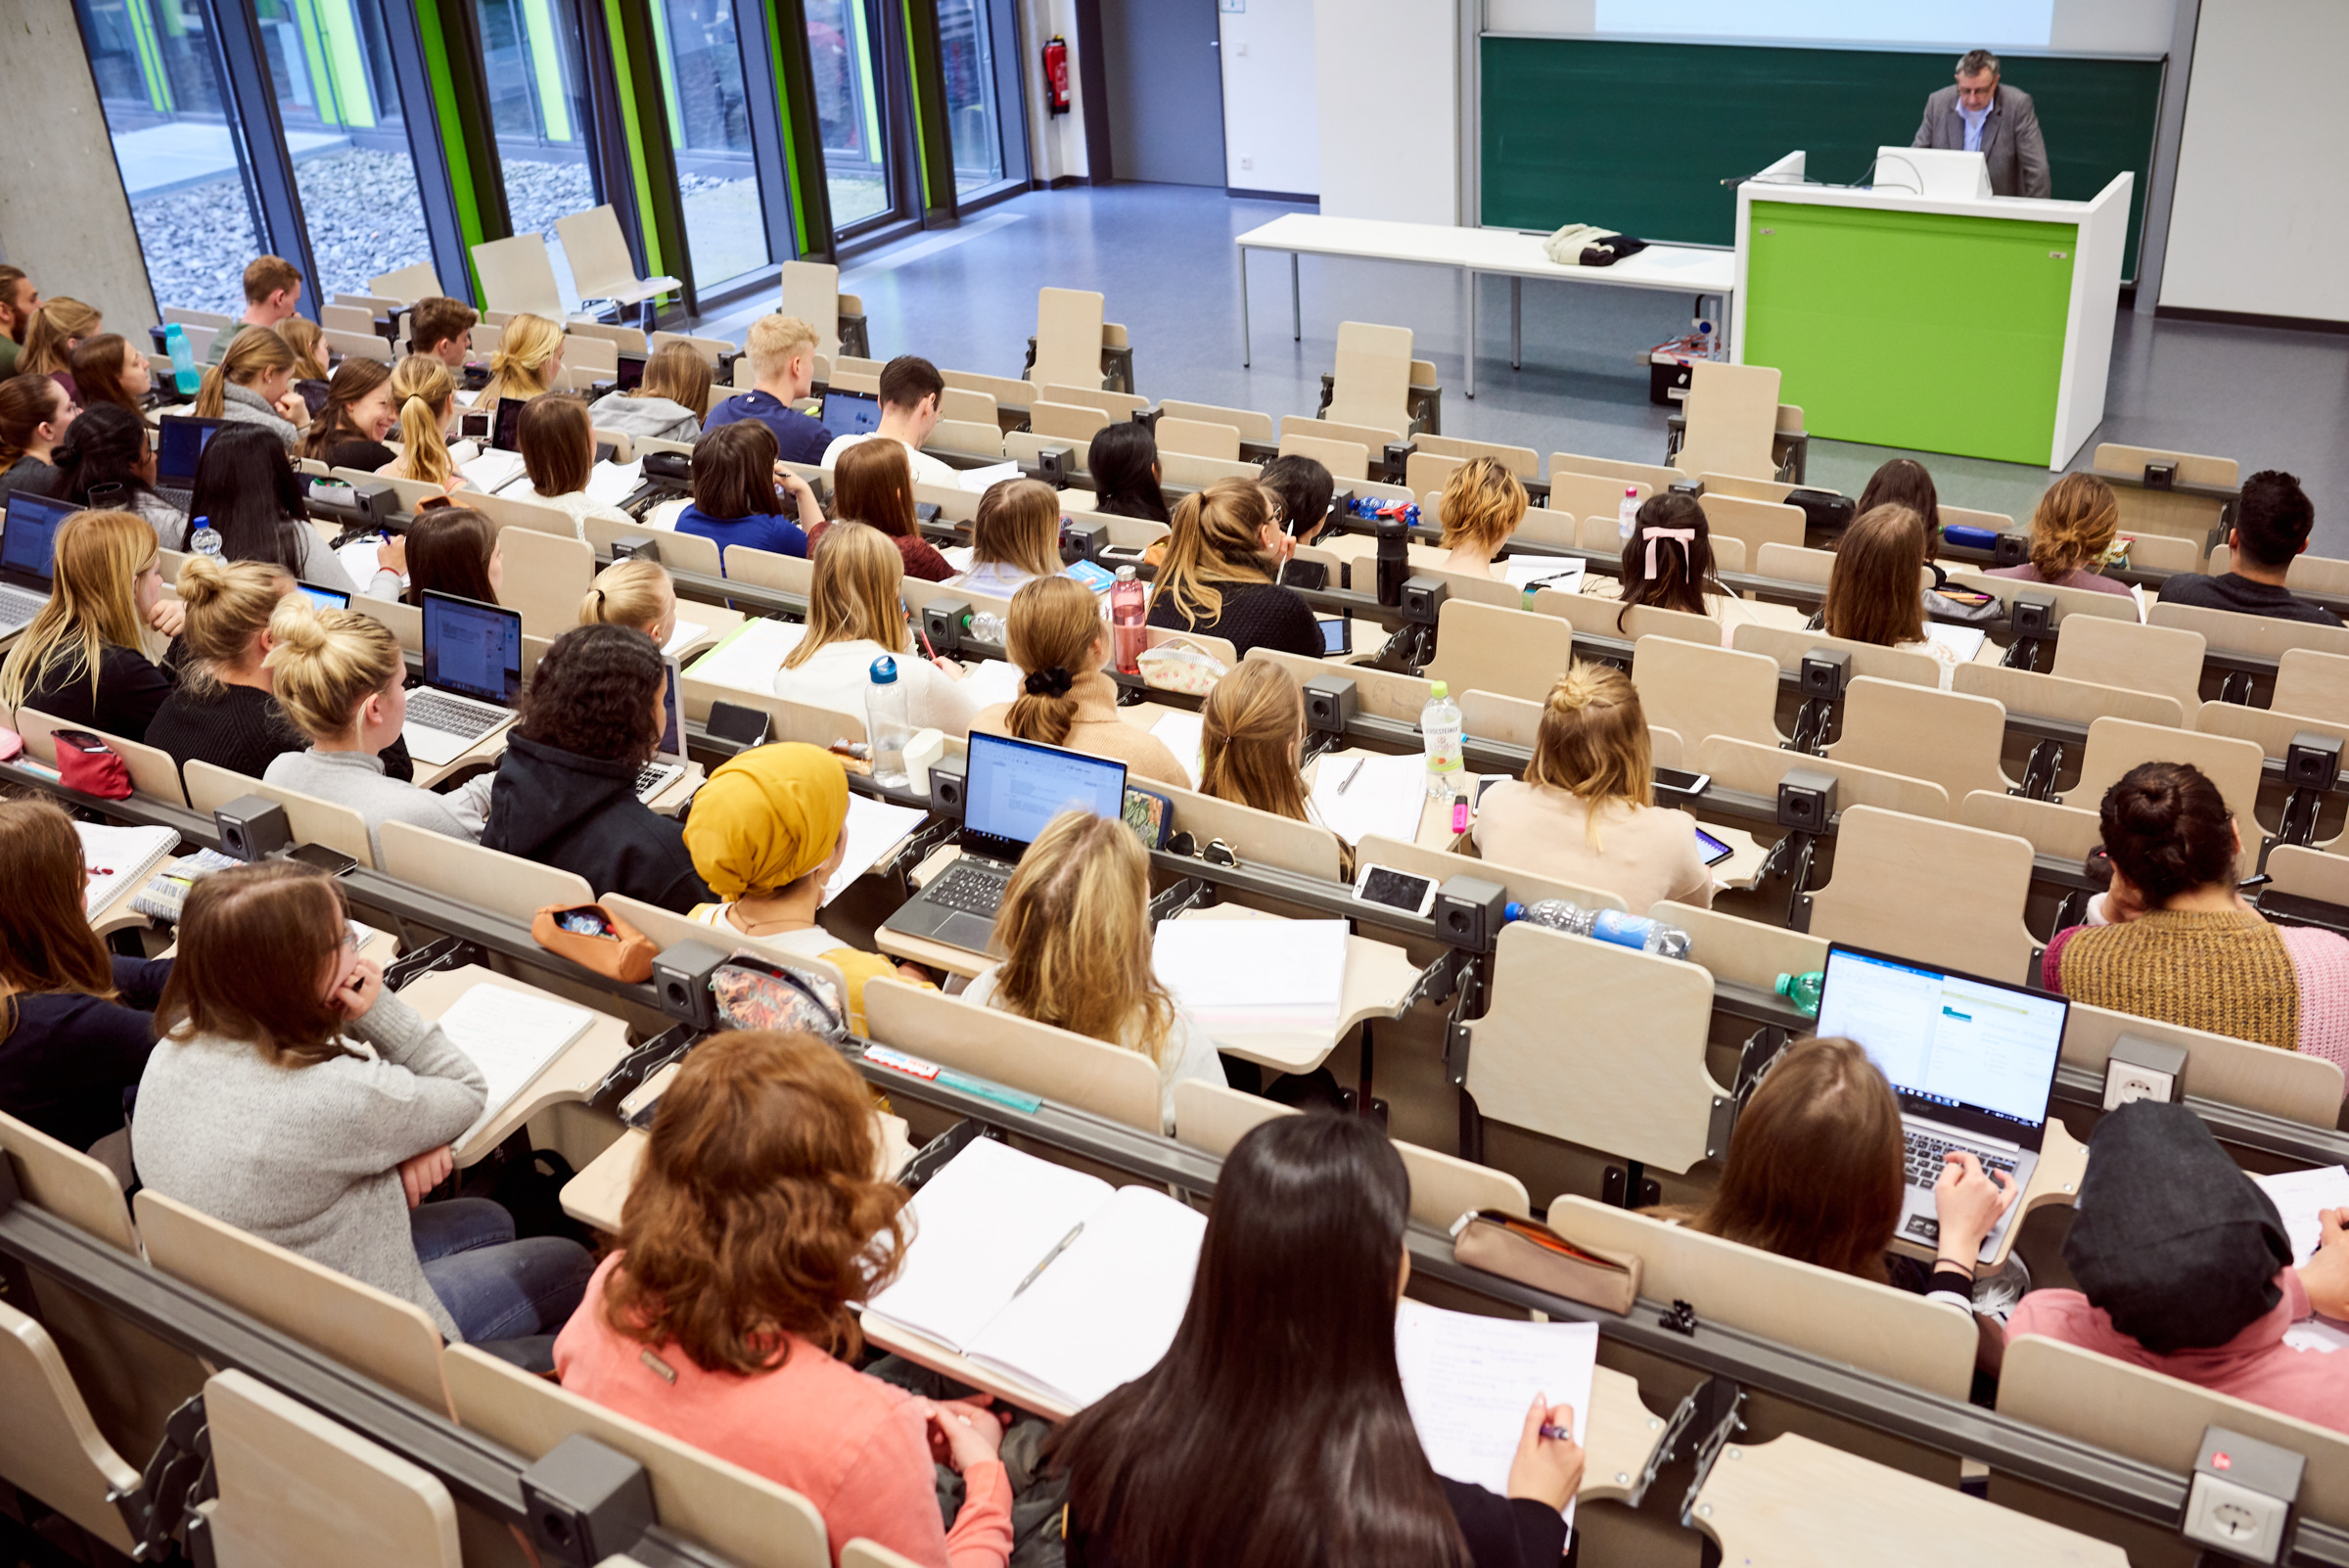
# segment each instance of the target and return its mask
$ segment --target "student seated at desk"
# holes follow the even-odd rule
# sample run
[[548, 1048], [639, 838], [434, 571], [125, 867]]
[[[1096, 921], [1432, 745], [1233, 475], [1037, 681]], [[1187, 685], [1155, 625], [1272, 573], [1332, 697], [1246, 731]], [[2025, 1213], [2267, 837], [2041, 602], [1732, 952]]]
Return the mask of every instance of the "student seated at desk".
[[501, 329], [498, 347], [491, 353], [488, 382], [472, 402], [473, 411], [496, 415], [499, 400], [508, 398], [526, 402], [548, 392], [562, 373], [563, 328], [544, 317], [526, 312], [513, 315]]
[[691, 343], [671, 342], [655, 350], [647, 361], [638, 387], [631, 391], [614, 391], [596, 401], [589, 410], [595, 429], [609, 430], [634, 437], [692, 443], [700, 435], [711, 396], [712, 375], [710, 363]]
[[1275, 584], [1272, 577], [1294, 545], [1279, 526], [1270, 492], [1257, 481], [1230, 477], [1185, 497], [1175, 509], [1168, 551], [1160, 570], [1148, 616], [1149, 625], [1227, 639], [1241, 657], [1261, 645], [1309, 658], [1320, 658], [1324, 650], [1322, 631], [1310, 606], [1295, 591]]
[[739, 932], [798, 954], [830, 962], [843, 971], [850, 1028], [862, 1036], [865, 982], [879, 975], [929, 984], [927, 973], [852, 947], [818, 924], [824, 891], [847, 850], [845, 830], [849, 806], [847, 772], [839, 757], [806, 743], [776, 743], [744, 752], [719, 766], [696, 795], [683, 839], [698, 872], [722, 902], [701, 904], [690, 917], [724, 932]]
[[1507, 542], [1523, 520], [1528, 506], [1527, 491], [1512, 472], [1496, 459], [1482, 455], [1468, 460], [1449, 476], [1441, 495], [1442, 542], [1450, 551], [1443, 567], [1476, 576], [1497, 576], [1492, 564], [1506, 552]]
[[2026, 1295], [2007, 1322], [2006, 1337], [2039, 1334], [2340, 1432], [2349, 1432], [2349, 1356], [2285, 1343], [2287, 1329], [2313, 1313], [2349, 1320], [2349, 1209], [2320, 1214], [2321, 1246], [2304, 1266], [2291, 1267], [2292, 1246], [2273, 1201], [2234, 1162], [2191, 1109], [2184, 1105], [2138, 1100], [2103, 1115], [2091, 1140], [2088, 1167], [2061, 1253], [2080, 1289], [2044, 1289]]
[[156, 490], [157, 457], [149, 444], [147, 426], [140, 415], [108, 403], [88, 410], [75, 419], [65, 442], [54, 450], [54, 461], [64, 483], [59, 497], [87, 507], [94, 493], [110, 485], [120, 487], [102, 496], [105, 506], [133, 512], [149, 523], [163, 549], [184, 550], [188, 528], [186, 516]]
[[[616, 1242], [555, 1344], [554, 1361], [564, 1388], [805, 1496], [822, 1516], [832, 1545], [866, 1537], [930, 1568], [1002, 1568], [1012, 1547], [1012, 1487], [999, 1456], [1002, 1421], [984, 1402], [931, 1402], [850, 1367], [863, 1343], [852, 1307], [888, 1284], [909, 1239], [903, 1188], [881, 1178], [872, 1092], [834, 1048], [806, 1035], [736, 1030], [714, 1037], [690, 1055], [660, 1101]], [[932, 1457], [939, 1452], [960, 1476], [964, 1495], [949, 1529], [943, 1521]]]
[[1288, 669], [1267, 661], [1246, 661], [1211, 687], [1202, 706], [1200, 793], [1299, 821], [1318, 821], [1300, 764], [1307, 720], [1301, 687]]
[[1567, 1547], [1562, 1509], [1580, 1487], [1586, 1455], [1570, 1438], [1544, 1438], [1543, 1425], [1572, 1429], [1572, 1408], [1536, 1399], [1524, 1413], [1504, 1498], [1431, 1470], [1405, 1396], [1395, 1353], [1397, 1304], [1411, 1274], [1405, 1240], [1410, 1184], [1401, 1158], [1378, 1128], [1354, 1116], [1312, 1113], [1271, 1119], [1242, 1136], [1222, 1165], [1188, 1303], [1173, 1343], [1158, 1365], [1086, 1408], [1052, 1436], [1049, 1473], [1066, 1476], [1068, 1562], [1089, 1568], [1261, 1568], [1296, 1564], [1464, 1565], [1468, 1568], [1553, 1568]]
[[81, 410], [63, 387], [47, 376], [20, 374], [0, 384], [0, 506], [11, 491], [22, 488], [38, 495], [55, 495], [64, 479], [52, 460]]
[[102, 314], [97, 308], [69, 297], [54, 296], [42, 301], [34, 311], [17, 366], [17, 373], [42, 375], [55, 379], [70, 398], [79, 403], [79, 395], [70, 374], [70, 354], [81, 342], [104, 333]]
[[299, 444], [299, 456], [326, 463], [331, 468], [345, 468], [374, 473], [392, 463], [395, 454], [383, 440], [397, 421], [399, 402], [392, 386], [392, 367], [374, 359], [354, 354], [345, 359], [329, 381], [326, 400]]
[[594, 1266], [576, 1242], [549, 1235], [516, 1240], [512, 1217], [488, 1199], [420, 1200], [453, 1170], [449, 1146], [484, 1110], [486, 1086], [480, 1068], [440, 1030], [384, 988], [380, 967], [357, 955], [341, 884], [314, 868], [279, 860], [236, 866], [201, 879], [187, 895], [176, 961], [156, 1017], [162, 1033], [138, 1087], [134, 1158], [141, 1180], [161, 1194], [423, 1308], [450, 1340], [508, 1340], [551, 1332], [576, 1308]]
[[1751, 611], [1718, 576], [1707, 519], [1697, 498], [1669, 492], [1651, 497], [1639, 506], [1632, 535], [1624, 541], [1618, 576], [1586, 574], [1582, 591], [1595, 597], [1618, 597], [1625, 607], [1616, 618], [1616, 630], [1630, 638], [1626, 623], [1630, 608], [1640, 605], [1709, 617], [1721, 623], [1722, 643], [1728, 645], [1736, 626], [1756, 620]]
[[494, 606], [504, 577], [498, 527], [482, 512], [465, 507], [435, 504], [417, 512], [403, 538], [404, 567], [409, 582], [399, 597], [411, 605], [422, 606], [425, 591], [443, 593]]
[[204, 517], [220, 535], [223, 559], [272, 562], [291, 572], [299, 580], [336, 590], [396, 599], [404, 561], [404, 544], [395, 538], [377, 545], [377, 568], [365, 583], [355, 582], [336, 553], [308, 520], [304, 489], [276, 436], [254, 425], [221, 428], [207, 441], [199, 459], [190, 509], [191, 517]]
[[144, 960], [110, 954], [84, 913], [87, 873], [81, 841], [66, 811], [45, 799], [0, 802], [0, 873], [10, 892], [0, 902], [0, 1110], [80, 1151], [123, 1128], [123, 1091], [136, 1086], [154, 1043], [152, 1011], [172, 968], [170, 959]]
[[1928, 570], [1932, 573], [1934, 589], [1944, 587], [1948, 576], [1936, 560], [1943, 536], [1936, 484], [1922, 462], [1908, 458], [1896, 458], [1881, 464], [1871, 475], [1855, 505], [1854, 518], [1883, 505], [1903, 505], [1917, 513], [1925, 530]]
[[934, 662], [920, 657], [909, 631], [901, 594], [902, 561], [888, 537], [872, 528], [852, 525], [829, 529], [815, 547], [806, 634], [785, 658], [772, 685], [777, 697], [860, 715], [865, 714], [872, 663], [884, 656], [895, 660], [897, 679], [907, 686], [912, 723], [956, 735], [968, 734], [978, 705], [961, 685], [962, 668], [942, 658]]
[[1173, 1085], [1185, 1078], [1222, 1085], [1226, 1080], [1213, 1040], [1175, 1002], [1152, 972], [1149, 863], [1139, 841], [1122, 821], [1072, 809], [1054, 818], [1029, 848], [1006, 889], [996, 916], [995, 940], [1008, 955], [981, 972], [963, 992], [967, 999], [1146, 1055], [1157, 1067], [1162, 1086], [1162, 1118], [1167, 1129], [1174, 1127]]
[[669, 575], [659, 563], [638, 557], [619, 562], [599, 573], [581, 603], [576, 623], [583, 625], [610, 623], [641, 631], [665, 649], [676, 628], [678, 603]]
[[835, 525], [863, 524], [889, 537], [900, 556], [905, 576], [919, 580], [944, 582], [955, 576], [954, 568], [920, 532], [912, 490], [915, 480], [902, 444], [892, 441], [863, 441], [836, 453], [833, 484], [834, 522], [816, 522], [807, 532], [811, 545]]
[[876, 430], [837, 437], [826, 447], [819, 464], [836, 469], [846, 452], [857, 445], [871, 443], [896, 445], [907, 459], [910, 473], [919, 483], [952, 488], [959, 484], [957, 469], [921, 449], [941, 419], [944, 381], [931, 361], [915, 355], [899, 355], [887, 362], [877, 379], [880, 415]]
[[444, 492], [464, 487], [470, 483], [458, 472], [446, 436], [455, 415], [455, 381], [446, 365], [436, 357], [419, 353], [406, 357], [392, 370], [391, 388], [398, 408], [396, 433], [400, 447], [397, 457], [377, 471], [386, 476], [439, 486]]
[[1096, 497], [1094, 512], [1169, 524], [1172, 516], [1161, 487], [1161, 466], [1152, 431], [1146, 426], [1128, 422], [1108, 424], [1093, 436], [1087, 450], [1086, 471]]
[[946, 580], [978, 593], [1008, 598], [1034, 579], [1060, 576], [1063, 568], [1059, 553], [1059, 494], [1042, 482], [1017, 479], [996, 482], [982, 494], [974, 520], [971, 570]]
[[332, 367], [320, 327], [308, 318], [296, 314], [277, 324], [275, 329], [295, 354], [297, 386], [306, 388], [327, 382], [331, 378]]
[[1471, 835], [1484, 859], [1617, 894], [1636, 915], [1667, 899], [1710, 908], [1715, 885], [1697, 845], [1695, 821], [1685, 811], [1655, 806], [1649, 730], [1636, 690], [1628, 675], [1613, 668], [1577, 662], [1554, 684], [1545, 702], [1525, 778], [1495, 783], [1484, 795]]
[[[809, 554], [809, 530], [821, 524], [822, 512], [806, 481], [777, 461], [775, 438], [762, 423], [747, 420], [709, 431], [695, 443], [688, 472], [692, 502], [676, 517], [674, 530], [712, 540], [722, 552], [728, 545], [739, 545], [802, 559]], [[796, 524], [784, 515], [786, 494], [800, 521]]]
[[318, 610], [298, 594], [280, 600], [269, 622], [270, 648], [263, 663], [277, 707], [308, 745], [306, 750], [287, 751], [269, 761], [260, 775], [265, 782], [353, 809], [365, 820], [375, 854], [381, 854], [380, 826], [389, 819], [470, 841], [479, 837], [489, 798], [490, 778], [481, 777], [446, 795], [417, 787], [401, 736], [407, 712], [403, 651], [390, 630], [370, 614], [345, 609]]
[[[584, 521], [589, 517], [629, 526], [636, 521], [622, 509], [593, 499], [585, 490], [596, 465], [596, 434], [585, 402], [576, 394], [564, 393], [543, 395], [527, 404], [519, 422], [519, 438], [528, 484], [513, 492], [520, 499], [543, 502], [570, 515], [577, 537], [585, 539]], [[699, 354], [685, 345], [670, 345], [668, 348], [679, 348], [700, 365]]]
[[793, 407], [811, 393], [817, 339], [814, 329], [803, 320], [776, 312], [754, 321], [747, 335], [746, 347], [754, 378], [754, 389], [724, 398], [712, 408], [704, 424], [704, 432], [746, 419], [763, 423], [775, 437], [783, 461], [819, 465], [833, 438], [821, 422]]
[[297, 316], [303, 281], [300, 272], [283, 257], [265, 254], [250, 262], [242, 272], [242, 289], [248, 303], [238, 321], [214, 336], [206, 363], [216, 364], [236, 340], [253, 331], [268, 331]]
[[1927, 638], [1924, 597], [1918, 588], [1918, 575], [1926, 560], [1925, 530], [1918, 513], [1905, 506], [1883, 505], [1859, 515], [1846, 529], [1833, 558], [1820, 624], [1829, 636], [1926, 654], [1937, 660], [1940, 689], [1949, 690], [1959, 656], [1949, 644]]
[[[1289, 455], [1265, 464], [1261, 481], [1273, 497], [1278, 524], [1283, 533], [1297, 545], [1311, 544], [1326, 526], [1335, 485], [1330, 472], [1317, 460], [1302, 455]], [[1325, 563], [1291, 559], [1280, 568], [1276, 579], [1284, 585], [1314, 592], [1328, 586], [1329, 569]]]
[[453, 375], [464, 371], [470, 346], [470, 334], [481, 318], [472, 306], [442, 296], [429, 296], [415, 302], [409, 313], [409, 355], [436, 358]]
[[2284, 586], [2292, 560], [2307, 549], [2314, 521], [2313, 505], [2294, 475], [2266, 469], [2243, 481], [2234, 526], [2230, 532], [2231, 571], [2214, 576], [2175, 573], [2163, 580], [2158, 597], [2161, 601], [2333, 626], [2344, 623], [2333, 612], [2298, 599]]
[[2279, 927], [2250, 907], [2236, 889], [2242, 836], [2216, 784], [2189, 763], [2148, 762], [2132, 769], [2108, 789], [2099, 805], [2100, 838], [2112, 866], [2109, 891], [2092, 902], [2089, 922], [2054, 934], [2043, 958], [2043, 983], [2076, 1001], [2323, 1057], [2349, 1069], [2349, 941], [2314, 927]]
[[272, 697], [272, 674], [265, 662], [273, 646], [269, 623], [282, 599], [295, 591], [295, 580], [281, 567], [261, 562], [228, 563], [195, 554], [181, 567], [177, 587], [184, 614], [179, 680], [149, 725], [145, 742], [165, 752], [181, 766], [197, 759], [253, 778], [262, 777], [270, 762], [285, 752], [301, 750], [306, 743]]
[[1116, 706], [1117, 684], [1103, 671], [1110, 653], [1110, 635], [1094, 592], [1071, 578], [1039, 576], [1014, 594], [1008, 619], [1006, 652], [1024, 675], [1023, 695], [1008, 705], [992, 705], [974, 717], [973, 727], [1125, 761], [1129, 778], [1189, 788], [1189, 776], [1174, 754], [1155, 735], [1122, 718]]
[[172, 675], [144, 653], [143, 632], [154, 620], [162, 589], [155, 533], [144, 521], [127, 511], [75, 512], [59, 528], [54, 540], [53, 593], [0, 662], [0, 711], [29, 708], [73, 726], [86, 726], [131, 741], [141, 741], [171, 689]]
[[659, 751], [665, 725], [668, 668], [657, 646], [642, 632], [609, 624], [573, 627], [553, 640], [527, 688], [495, 778], [483, 845], [576, 873], [598, 894], [623, 895], [683, 914], [714, 898], [683, 843], [683, 827], [641, 803], [635, 792], [635, 775]]
[[121, 336], [105, 332], [82, 341], [74, 347], [69, 361], [75, 395], [85, 411], [110, 406], [143, 417], [143, 400], [154, 386], [150, 360]]
[[2129, 596], [2130, 585], [2097, 573], [2117, 535], [2120, 516], [2117, 499], [2108, 484], [2091, 474], [2061, 476], [2040, 498], [2030, 524], [2030, 558], [2025, 564], [1989, 571], [1990, 576]]
[[192, 411], [197, 416], [251, 424], [274, 437], [282, 452], [292, 448], [310, 420], [306, 403], [295, 387], [297, 362], [292, 350], [274, 330], [254, 329], [241, 333], [226, 354], [205, 372]]

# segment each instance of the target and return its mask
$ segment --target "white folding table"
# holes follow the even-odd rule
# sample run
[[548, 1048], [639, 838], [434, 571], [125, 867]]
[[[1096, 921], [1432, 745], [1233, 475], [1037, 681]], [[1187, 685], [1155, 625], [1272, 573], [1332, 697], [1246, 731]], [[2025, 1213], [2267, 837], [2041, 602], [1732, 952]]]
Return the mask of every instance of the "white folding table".
[[1308, 254], [1437, 266], [1464, 272], [1469, 279], [1465, 394], [1475, 397], [1476, 277], [1482, 274], [1506, 275], [1511, 281], [1511, 365], [1522, 364], [1522, 283], [1528, 278], [1680, 293], [1718, 300], [1716, 344], [1727, 341], [1727, 317], [1735, 292], [1734, 253], [1727, 249], [1656, 245], [1606, 267], [1566, 266], [1553, 262], [1543, 254], [1542, 234], [1495, 228], [1468, 228], [1292, 212], [1238, 236], [1243, 314], [1243, 364], [1252, 363], [1246, 261], [1252, 250], [1289, 253], [1291, 264], [1293, 339], [1302, 340], [1298, 255]]

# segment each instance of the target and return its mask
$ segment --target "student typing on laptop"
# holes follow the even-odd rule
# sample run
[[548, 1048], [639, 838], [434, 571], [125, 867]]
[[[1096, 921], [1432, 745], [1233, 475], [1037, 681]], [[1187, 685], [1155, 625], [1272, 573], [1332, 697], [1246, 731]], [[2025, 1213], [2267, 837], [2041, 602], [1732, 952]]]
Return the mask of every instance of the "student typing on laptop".
[[145, 522], [128, 512], [81, 512], [59, 518], [62, 506], [21, 494], [10, 496], [0, 538], [0, 571], [18, 590], [41, 563], [42, 543], [49, 541], [54, 564], [53, 589], [0, 665], [0, 709], [29, 708], [75, 726], [87, 726], [126, 740], [141, 741], [173, 686], [171, 676], [142, 652], [142, 636], [161, 598], [162, 588], [155, 534]]
[[66, 481], [60, 496], [79, 507], [130, 510], [148, 522], [164, 549], [184, 550], [188, 525], [183, 510], [159, 490], [159, 459], [149, 445], [146, 423], [138, 414], [112, 404], [87, 410], [75, 422], [67, 441], [55, 452], [55, 460]]

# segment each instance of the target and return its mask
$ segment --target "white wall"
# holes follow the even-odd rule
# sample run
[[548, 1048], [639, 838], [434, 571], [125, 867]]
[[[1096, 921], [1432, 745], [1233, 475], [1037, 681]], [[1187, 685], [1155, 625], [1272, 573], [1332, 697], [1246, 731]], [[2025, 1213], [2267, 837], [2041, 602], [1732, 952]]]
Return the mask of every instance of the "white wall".
[[1458, 162], [1459, 121], [1456, 10], [1446, 0], [1314, 0], [1313, 90], [1317, 105], [1321, 211], [1329, 215], [1384, 218], [1450, 225], [1459, 222]]
[[[1082, 123], [1083, 62], [1080, 53], [1074, 0], [1019, 0], [1021, 69], [1028, 84], [1029, 124], [1033, 177], [1046, 182], [1065, 176], [1086, 176], [1088, 165]], [[1056, 33], [1067, 43], [1070, 60], [1070, 112], [1055, 116], [1048, 113], [1041, 64], [1043, 46]]]
[[1683, 35], [1817, 43], [1883, 44], [1900, 47], [2049, 49], [2068, 53], [2159, 55], [2167, 50], [2176, 0], [1943, 0], [1938, 4], [1888, 4], [1883, 0], [1682, 0], [1668, 7], [1651, 0], [1487, 0], [1486, 25], [1490, 31], [1543, 34]]
[[1227, 187], [1313, 196], [1320, 191], [1320, 161], [1314, 67], [1314, 0], [1239, 0], [1244, 10], [1219, 9]]
[[2200, 11], [2160, 297], [2162, 306], [2349, 321], [2349, 300], [2341, 286], [2349, 267], [2349, 203], [2341, 202], [2342, 171], [2349, 166], [2349, 111], [2338, 82], [2338, 62], [2349, 53], [2349, 7], [2332, 0], [2205, 0]]

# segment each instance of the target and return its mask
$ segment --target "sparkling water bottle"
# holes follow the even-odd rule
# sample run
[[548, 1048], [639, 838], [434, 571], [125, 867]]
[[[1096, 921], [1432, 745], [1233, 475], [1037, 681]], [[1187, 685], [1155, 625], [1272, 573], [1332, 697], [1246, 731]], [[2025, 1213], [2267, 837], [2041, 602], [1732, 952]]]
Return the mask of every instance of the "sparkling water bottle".
[[1684, 960], [1690, 950], [1690, 938], [1684, 931], [1645, 917], [1613, 910], [1588, 909], [1564, 899], [1543, 899], [1529, 905], [1513, 901], [1504, 905], [1504, 918], [1509, 921], [1524, 920], [1532, 924], [1628, 946], [1655, 955]]
[[1774, 983], [1775, 992], [1786, 999], [1806, 1016], [1815, 1020], [1819, 1014], [1824, 976], [1820, 970], [1797, 974], [1780, 973]]
[[1633, 536], [1636, 527], [1636, 516], [1639, 506], [1636, 488], [1628, 486], [1619, 505], [1619, 538], [1627, 543]]
[[1139, 657], [1147, 646], [1146, 614], [1147, 594], [1132, 566], [1121, 566], [1110, 591], [1110, 610], [1113, 628], [1114, 661], [1118, 671], [1128, 674], [1139, 674]]
[[872, 778], [880, 785], [901, 788], [911, 787], [904, 754], [913, 732], [909, 694], [893, 658], [884, 655], [872, 661], [866, 704]]
[[1420, 723], [1426, 761], [1426, 791], [1429, 797], [1448, 800], [1459, 793], [1463, 777], [1462, 744], [1463, 724], [1460, 709], [1449, 696], [1446, 681], [1431, 682], [1429, 702], [1423, 707]]
[[223, 553], [223, 542], [221, 534], [209, 526], [207, 517], [200, 515], [192, 519], [187, 543], [191, 552], [221, 560]]

